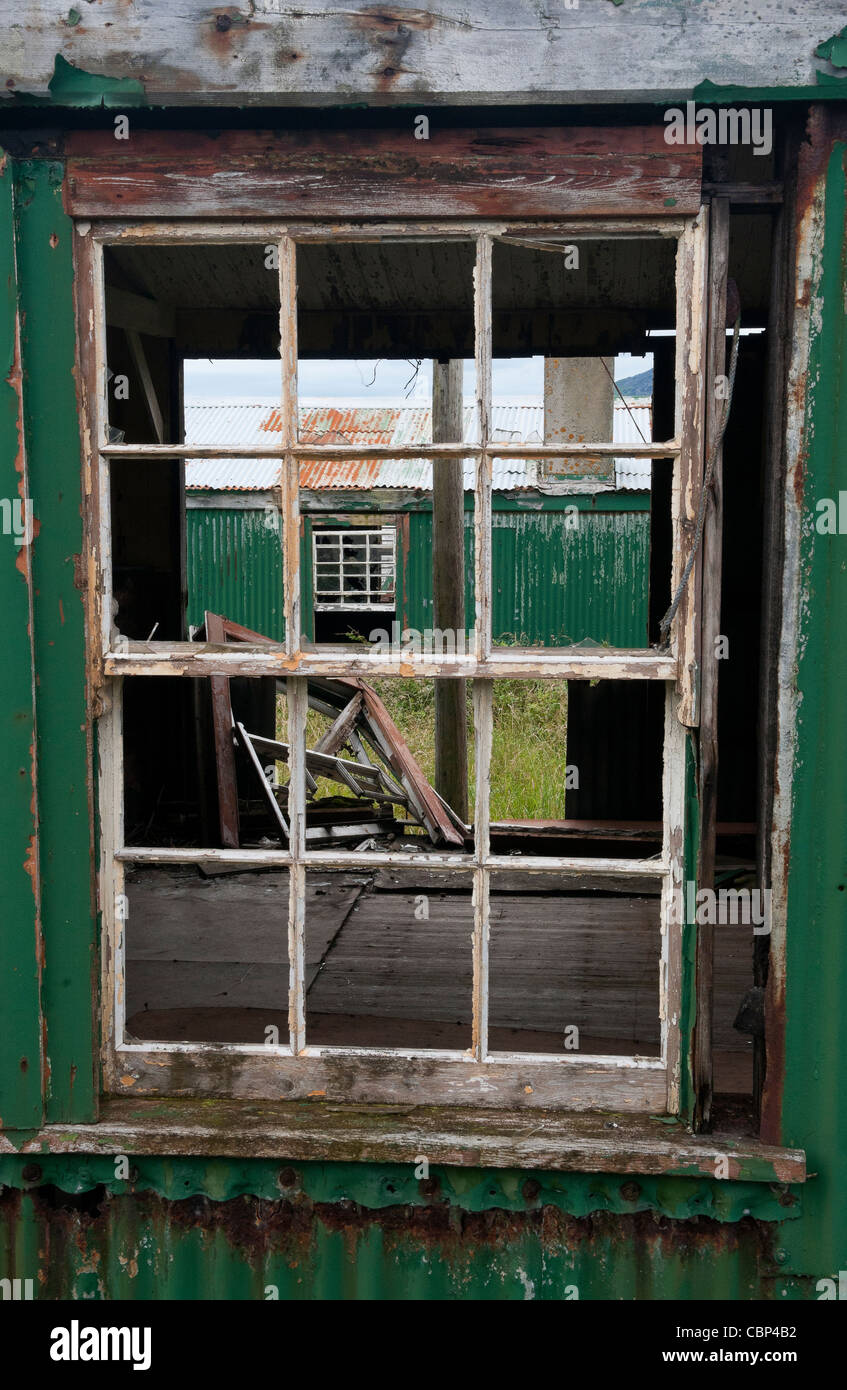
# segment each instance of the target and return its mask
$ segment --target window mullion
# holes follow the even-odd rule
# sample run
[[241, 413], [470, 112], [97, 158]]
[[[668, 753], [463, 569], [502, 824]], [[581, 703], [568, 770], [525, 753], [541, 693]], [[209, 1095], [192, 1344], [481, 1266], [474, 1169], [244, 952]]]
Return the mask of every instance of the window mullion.
[[[699, 491], [702, 484], [707, 332], [706, 296], [708, 249], [708, 226], [704, 209], [686, 228], [678, 244], [676, 278], [676, 369], [675, 434], [681, 449], [675, 462], [672, 498], [673, 555], [671, 593], [675, 595], [693, 544]], [[697, 628], [701, 559], [699, 553], [682, 595], [672, 629], [674, 652], [678, 660], [679, 719], [687, 726], [698, 724], [698, 678], [699, 636]]]
[[476, 868], [474, 875], [474, 893], [472, 1049], [476, 1060], [484, 1060], [488, 1049], [489, 886], [490, 873], [486, 866], [490, 855], [490, 767], [492, 744], [493, 704], [493, 681], [476, 679], [473, 684], [475, 747], [475, 803], [474, 820]]
[[289, 237], [283, 237], [279, 244], [279, 270], [282, 444], [284, 449], [281, 484], [283, 517], [285, 646], [287, 655], [293, 655], [299, 650], [301, 641], [300, 539], [299, 461], [292, 451], [298, 442], [299, 431], [297, 370], [298, 355], [297, 320], [296, 243]]
[[292, 858], [290, 879], [289, 920], [289, 1018], [291, 1048], [296, 1055], [305, 1045], [305, 843], [306, 792], [305, 787], [306, 722], [308, 710], [308, 684], [305, 678], [290, 677], [287, 682], [289, 787], [288, 794], [289, 846]]
[[680, 1036], [680, 1015], [682, 1004], [682, 923], [678, 921], [678, 905], [685, 902], [684, 865], [686, 732], [679, 718], [679, 698], [671, 682], [666, 687], [664, 761], [662, 798], [663, 804], [663, 860], [668, 870], [663, 882], [661, 904], [661, 927], [662, 933], [659, 995], [660, 1007], [661, 1055], [667, 1067], [669, 1113], [676, 1113], [679, 1103], [681, 1053]]
[[[491, 312], [492, 238], [484, 235], [477, 238], [474, 277], [474, 310], [476, 389], [476, 416], [481, 450], [475, 461], [474, 530], [475, 624], [474, 648], [477, 660], [485, 660], [491, 651], [491, 564], [492, 460], [488, 450], [491, 431], [492, 375], [492, 317]], [[475, 801], [474, 824], [477, 867], [474, 876], [472, 1052], [478, 1062], [486, 1057], [488, 1046], [489, 873], [485, 866], [489, 853], [490, 771], [493, 700], [493, 682], [476, 679], [473, 686], [475, 739]]]
[[485, 660], [491, 651], [491, 508], [492, 460], [489, 453], [492, 387], [492, 324], [491, 305], [492, 239], [481, 235], [477, 240], [477, 255], [474, 278], [475, 354], [476, 380], [476, 412], [481, 450], [476, 458], [475, 481], [475, 568], [475, 652], [478, 660]]

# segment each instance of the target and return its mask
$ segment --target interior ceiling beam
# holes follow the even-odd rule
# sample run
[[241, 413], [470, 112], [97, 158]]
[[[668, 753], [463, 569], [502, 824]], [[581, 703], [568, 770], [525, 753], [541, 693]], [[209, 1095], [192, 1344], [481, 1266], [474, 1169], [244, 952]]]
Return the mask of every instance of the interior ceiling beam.
[[175, 336], [176, 315], [172, 307], [154, 299], [109, 285], [106, 297], [106, 326], [156, 337], [171, 338]]
[[[473, 328], [466, 313], [363, 313], [303, 311], [298, 317], [298, 353], [301, 358], [341, 358], [473, 357]], [[672, 327], [671, 316], [654, 312], [603, 309], [553, 310], [496, 310], [492, 317], [495, 356], [570, 355], [607, 355], [622, 351], [644, 350], [645, 332], [649, 327]], [[279, 343], [279, 312], [245, 312], [231, 309], [191, 310], [177, 312], [177, 341], [184, 356], [276, 357]]]

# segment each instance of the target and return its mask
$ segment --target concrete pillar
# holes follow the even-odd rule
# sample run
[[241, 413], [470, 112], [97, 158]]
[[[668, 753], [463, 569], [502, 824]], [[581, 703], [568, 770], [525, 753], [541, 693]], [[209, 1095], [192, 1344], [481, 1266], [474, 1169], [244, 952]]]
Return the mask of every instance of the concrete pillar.
[[[607, 442], [613, 439], [614, 385], [614, 358], [546, 358], [544, 365], [544, 443], [596, 441]], [[609, 458], [584, 459], [552, 460], [547, 472], [553, 476], [588, 477], [613, 480], [614, 462]]]

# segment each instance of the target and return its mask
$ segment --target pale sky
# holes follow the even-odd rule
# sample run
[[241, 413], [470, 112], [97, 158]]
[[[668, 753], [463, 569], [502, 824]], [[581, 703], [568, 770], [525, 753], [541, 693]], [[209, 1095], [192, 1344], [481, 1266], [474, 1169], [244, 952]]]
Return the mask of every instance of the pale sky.
[[[302, 360], [298, 368], [298, 387], [301, 398], [325, 400], [375, 397], [381, 401], [389, 399], [429, 402], [431, 391], [431, 361], [423, 360], [416, 378], [414, 365], [408, 362], [382, 359], [377, 362], [342, 360]], [[185, 362], [185, 396], [191, 399], [233, 397], [278, 400], [280, 387], [280, 365], [276, 360], [223, 360], [191, 359]], [[495, 359], [493, 365], [493, 389], [495, 400], [519, 396], [541, 398], [543, 393], [543, 357]], [[652, 365], [652, 354], [636, 357], [622, 353], [615, 360], [615, 378], [619, 380], [643, 371]], [[474, 393], [474, 363], [467, 359], [464, 374], [464, 395], [470, 398]]]

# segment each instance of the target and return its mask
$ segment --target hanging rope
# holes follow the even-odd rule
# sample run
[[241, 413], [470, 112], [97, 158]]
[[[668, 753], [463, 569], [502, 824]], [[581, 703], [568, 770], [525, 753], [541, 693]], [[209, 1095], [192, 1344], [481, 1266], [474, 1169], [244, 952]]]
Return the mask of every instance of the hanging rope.
[[729, 417], [736, 375], [740, 329], [740, 312], [735, 321], [733, 335], [728, 383], [728, 391], [720, 424], [708, 458], [702, 484], [694, 537], [689, 555], [678, 586], [671, 604], [660, 623], [660, 647], [668, 644], [671, 625], [678, 609], [695, 561], [702, 538], [709, 491], [711, 486], [716, 458], [721, 446]]

